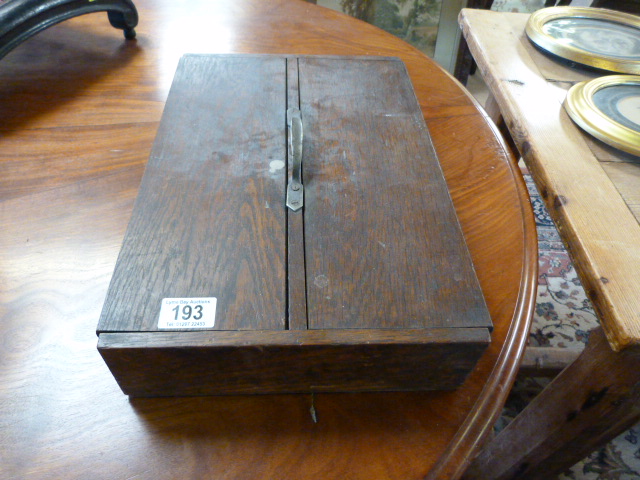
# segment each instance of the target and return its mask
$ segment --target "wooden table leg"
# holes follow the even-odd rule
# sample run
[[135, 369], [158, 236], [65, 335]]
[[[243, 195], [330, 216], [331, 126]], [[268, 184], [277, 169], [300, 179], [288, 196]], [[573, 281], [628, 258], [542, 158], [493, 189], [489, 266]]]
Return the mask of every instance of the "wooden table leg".
[[[453, 74], [463, 85], [467, 84], [468, 77], [475, 69], [475, 63], [465, 39], [461, 36]], [[466, 8], [473, 8], [490, 10], [495, 0], [467, 0]]]
[[[490, 92], [484, 105], [484, 109], [493, 122], [497, 125], [504, 121], [501, 113], [500, 108], [495, 98]], [[519, 153], [516, 157], [517, 158], [519, 157]]]
[[597, 448], [626, 430], [640, 419], [640, 349], [630, 348], [620, 352], [613, 352], [602, 330], [598, 328], [591, 333], [587, 347], [574, 363], [570, 365], [517, 417], [487, 445], [473, 461], [464, 476], [464, 480], [548, 479], [566, 470]]

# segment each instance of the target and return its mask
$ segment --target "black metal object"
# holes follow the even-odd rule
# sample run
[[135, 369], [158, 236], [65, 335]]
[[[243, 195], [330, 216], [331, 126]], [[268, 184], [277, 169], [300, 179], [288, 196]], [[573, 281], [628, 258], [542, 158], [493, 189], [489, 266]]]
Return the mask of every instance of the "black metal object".
[[110, 24], [114, 27], [123, 30], [125, 38], [134, 39], [136, 34], [134, 28], [138, 22], [138, 14], [134, 4], [131, 0], [4, 0], [0, 0], [0, 59], [10, 51], [24, 41], [39, 32], [51, 26], [73, 17], [85, 14], [103, 11], [107, 12]]

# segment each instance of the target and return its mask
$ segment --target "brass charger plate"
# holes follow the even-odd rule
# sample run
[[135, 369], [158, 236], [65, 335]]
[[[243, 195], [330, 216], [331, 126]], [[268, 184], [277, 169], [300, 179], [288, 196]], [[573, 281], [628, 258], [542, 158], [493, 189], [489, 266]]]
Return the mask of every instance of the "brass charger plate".
[[640, 17], [631, 14], [603, 9], [583, 7], [551, 7], [536, 11], [530, 17], [526, 26], [526, 34], [533, 43], [541, 49], [563, 59], [587, 66], [614, 72], [640, 74]]
[[600, 140], [616, 148], [635, 155], [640, 155], [640, 76], [634, 75], [611, 75], [580, 83], [575, 85], [570, 89], [564, 102], [565, 108], [572, 120], [589, 133]]

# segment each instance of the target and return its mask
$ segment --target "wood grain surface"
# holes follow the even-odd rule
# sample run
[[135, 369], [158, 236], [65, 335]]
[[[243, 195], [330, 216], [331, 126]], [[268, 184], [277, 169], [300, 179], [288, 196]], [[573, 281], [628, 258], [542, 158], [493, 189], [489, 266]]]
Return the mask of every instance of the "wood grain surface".
[[[286, 60], [275, 56], [212, 56], [190, 55], [182, 58], [168, 99], [109, 289], [98, 327], [98, 332], [156, 331], [162, 298], [217, 298], [215, 328], [220, 330], [255, 329], [283, 329], [286, 323], [286, 211], [281, 207], [284, 197], [286, 148], [285, 144]], [[272, 168], [272, 161], [281, 162], [281, 168]]]
[[[440, 390], [458, 387], [490, 341], [491, 322], [436, 154], [404, 64], [396, 58], [363, 56], [185, 55], [180, 60], [98, 324], [100, 352], [125, 393], [135, 396], [154, 396], [210, 394]], [[286, 157], [284, 124], [290, 108], [299, 108], [302, 114], [305, 206], [302, 217], [285, 206]], [[136, 332], [155, 332], [167, 328], [166, 321], [179, 321], [181, 330], [196, 330], [184, 344], [178, 335], [144, 335], [145, 341], [130, 345], [126, 338]], [[201, 305], [160, 309], [169, 301], [194, 303], [213, 296], [218, 306], [205, 318]], [[302, 301], [309, 317], [286, 319], [285, 287], [290, 291], [290, 313], [300, 316]], [[287, 330], [293, 324], [290, 344], [284, 331], [274, 344], [270, 330]], [[104, 342], [104, 332], [118, 333], [118, 341]], [[424, 334], [417, 330], [407, 342], [404, 329], [428, 329]], [[396, 329], [397, 339], [389, 338], [394, 330], [377, 333], [375, 329]]]
[[100, 352], [125, 393], [137, 397], [250, 394], [345, 392], [369, 392], [431, 390], [449, 390], [461, 384], [489, 343], [490, 338], [487, 329], [474, 328], [394, 329], [360, 329], [337, 330], [247, 331], [138, 332], [101, 334], [99, 344]]
[[392, 61], [368, 61], [302, 57], [299, 68], [301, 107], [305, 127], [305, 242], [309, 328], [378, 328], [487, 327], [491, 325], [443, 175], [403, 64]]
[[[240, 478], [367, 478], [419, 479], [432, 470], [431, 478], [457, 479], [480, 442], [487, 437], [514, 378], [526, 338], [533, 301], [537, 261], [535, 232], [524, 184], [497, 133], [465, 91], [424, 55], [397, 39], [373, 27], [317, 6], [292, 0], [188, 2], [138, 0], [140, 18], [137, 41], [127, 43], [98, 13], [63, 22], [25, 42], [0, 61], [0, 259], [2, 279], [0, 283], [0, 477], [11, 479]], [[130, 400], [120, 391], [96, 349], [96, 325], [179, 57], [187, 53], [367, 54], [398, 56], [406, 63], [449, 187], [494, 325], [491, 344], [464, 385], [453, 393], [273, 395]]]
[[610, 148], [593, 148], [594, 142], [574, 124], [562, 106], [568, 88], [576, 81], [593, 78], [594, 74], [566, 67], [545, 57], [531, 45], [524, 32], [528, 14], [497, 15], [493, 12], [464, 9], [461, 15], [461, 24], [470, 48], [487, 83], [499, 105], [508, 127], [540, 190], [542, 196], [566, 243], [582, 282], [613, 348], [618, 350], [640, 344], [640, 275], [640, 226], [637, 215], [638, 207], [637, 193], [640, 188], [640, 164], [637, 157], [624, 154], [614, 154]]

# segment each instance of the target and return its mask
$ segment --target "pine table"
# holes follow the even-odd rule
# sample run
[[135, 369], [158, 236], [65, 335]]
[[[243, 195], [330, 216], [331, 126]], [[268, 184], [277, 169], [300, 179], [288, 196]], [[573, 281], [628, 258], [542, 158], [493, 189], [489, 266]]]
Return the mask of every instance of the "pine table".
[[464, 479], [546, 479], [563, 471], [640, 420], [640, 295], [640, 202], [638, 196], [640, 181], [638, 158], [615, 150], [584, 133], [571, 121], [562, 104], [569, 87], [578, 82], [603, 75], [565, 66], [545, 56], [532, 46], [524, 31], [529, 15], [463, 9], [460, 18], [463, 34], [492, 95], [486, 109], [497, 119], [502, 118], [530, 171], [571, 255], [581, 280], [599, 318], [601, 327], [591, 333], [585, 350], [504, 430], [491, 442], [474, 462]]

